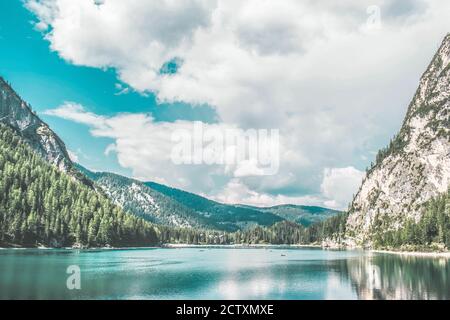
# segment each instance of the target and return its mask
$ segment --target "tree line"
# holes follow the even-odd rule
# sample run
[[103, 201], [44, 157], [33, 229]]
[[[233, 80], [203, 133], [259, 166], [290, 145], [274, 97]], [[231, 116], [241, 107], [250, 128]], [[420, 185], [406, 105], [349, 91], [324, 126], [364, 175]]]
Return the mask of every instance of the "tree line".
[[445, 193], [431, 200], [426, 204], [426, 208], [424, 213], [418, 222], [413, 219], [408, 219], [402, 228], [395, 230], [389, 230], [386, 225], [389, 220], [385, 217], [377, 216], [372, 232], [372, 239], [376, 248], [402, 248], [415, 250], [432, 249], [437, 249], [450, 248], [450, 189]]
[[[158, 227], [161, 231], [159, 240], [163, 243], [214, 244], [283, 244], [287, 245], [296, 244], [320, 244], [327, 239], [341, 244], [346, 235], [346, 225], [348, 213], [344, 212], [307, 227], [288, 221], [281, 221], [269, 227], [258, 226], [251, 229], [228, 233], [208, 230], [182, 229], [163, 227]], [[395, 249], [402, 248], [406, 250], [441, 250], [450, 248], [450, 191], [429, 201], [426, 205], [425, 212], [418, 222], [411, 219], [407, 220], [402, 228], [390, 230], [391, 223], [388, 216], [378, 216], [373, 225], [370, 239], [376, 249]]]
[[158, 226], [161, 243], [205, 244], [280, 244], [284, 245], [303, 244], [319, 244], [326, 239], [333, 239], [338, 241], [344, 236], [345, 230], [345, 224], [347, 217], [347, 213], [342, 213], [335, 216], [307, 227], [301, 225], [290, 221], [282, 221], [268, 227], [259, 226], [246, 230], [241, 230], [231, 233], [209, 230], [199, 230], [191, 228], [175, 228]]

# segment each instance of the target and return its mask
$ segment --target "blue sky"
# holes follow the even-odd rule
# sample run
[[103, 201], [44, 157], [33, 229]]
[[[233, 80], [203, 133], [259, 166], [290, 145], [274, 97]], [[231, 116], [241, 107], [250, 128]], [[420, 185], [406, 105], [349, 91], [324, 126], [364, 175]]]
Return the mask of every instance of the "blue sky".
[[[25, 8], [21, 0], [0, 1], [0, 74], [12, 84], [14, 89], [18, 92], [64, 141], [68, 149], [77, 154], [80, 164], [96, 170], [111, 171], [127, 175], [132, 175], [130, 169], [124, 168], [119, 165], [114, 155], [106, 156], [103, 151], [114, 140], [106, 138], [97, 138], [93, 139], [87, 126], [63, 119], [42, 114], [46, 110], [57, 107], [67, 101], [75, 101], [87, 107], [93, 112], [104, 115], [111, 115], [124, 112], [135, 113], [151, 113], [157, 121], [173, 121], [181, 119], [214, 122], [216, 117], [215, 111], [207, 106], [192, 108], [187, 104], [180, 103], [172, 104], [158, 104], [152, 93], [140, 94], [132, 91], [127, 94], [117, 95], [120, 91], [115, 85], [120, 83], [113, 69], [102, 69], [80, 66], [75, 66], [62, 60], [56, 52], [49, 51], [49, 42], [45, 40], [40, 32], [36, 31], [32, 22], [34, 18], [33, 14]], [[128, 88], [126, 84], [121, 84], [124, 88]]]
[[[176, 2], [165, 0], [106, 0], [99, 2], [88, 0], [12, 0], [0, 2], [0, 72], [63, 140], [82, 165], [95, 170], [111, 171], [144, 180], [153, 180], [201, 194], [223, 202], [268, 205], [287, 203], [318, 205], [344, 209], [357, 191], [365, 170], [377, 153], [399, 129], [422, 74], [450, 26], [448, 15], [450, 4], [444, 1], [348, 0], [336, 5], [329, 1], [302, 2], [297, 0], [267, 1], [188, 0]], [[279, 170], [275, 175], [261, 176], [252, 161], [234, 166], [216, 165], [179, 165], [171, 161], [170, 154], [173, 147], [172, 134], [178, 130], [189, 130], [195, 126], [195, 121], [201, 121], [207, 129], [223, 131], [230, 129], [276, 129], [280, 131]]]

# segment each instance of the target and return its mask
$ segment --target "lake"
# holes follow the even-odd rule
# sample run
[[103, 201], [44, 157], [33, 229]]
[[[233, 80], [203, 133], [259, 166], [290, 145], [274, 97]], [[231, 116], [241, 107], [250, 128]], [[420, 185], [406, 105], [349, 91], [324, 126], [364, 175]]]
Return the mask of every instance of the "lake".
[[[16, 250], [0, 250], [0, 299], [450, 299], [450, 259], [403, 256], [363, 251], [338, 251], [309, 248], [254, 248], [196, 248], [164, 249], [101, 250], [40, 250], [36, 249]], [[81, 290], [68, 290], [66, 282], [70, 275], [66, 273], [69, 266], [79, 266]]]

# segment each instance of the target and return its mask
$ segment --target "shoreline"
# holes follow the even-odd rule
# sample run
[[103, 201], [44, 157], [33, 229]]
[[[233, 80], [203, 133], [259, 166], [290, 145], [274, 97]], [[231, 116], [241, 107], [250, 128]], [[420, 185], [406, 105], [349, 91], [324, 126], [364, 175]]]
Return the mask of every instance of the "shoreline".
[[316, 244], [301, 245], [301, 244], [292, 245], [272, 244], [232, 244], [226, 245], [212, 244], [208, 245], [200, 244], [177, 244], [172, 243], [170, 244], [164, 244], [159, 246], [139, 247], [106, 247], [84, 248], [79, 248], [65, 247], [61, 248], [41, 247], [27, 248], [29, 247], [0, 247], [0, 250], [81, 250], [86, 251], [105, 250], [103, 251], [112, 250], [135, 250], [158, 249], [186, 249], [190, 248], [197, 249], [263, 249], [293, 249], [310, 248], [328, 250], [360, 250], [373, 253], [388, 254], [392, 254], [402, 256], [433, 258], [445, 258], [450, 259], [450, 251], [438, 252], [414, 251], [377, 250], [373, 249], [367, 249], [355, 247], [347, 248], [340, 248], [326, 247]]
[[84, 248], [72, 247], [60, 247], [62, 248], [46, 247], [41, 246], [39, 247], [0, 247], [0, 250], [67, 250], [128, 250], [151, 249], [171, 249], [194, 248], [227, 248], [231, 249], [262, 248], [260, 249], [269, 248], [323, 248], [322, 246], [313, 244], [308, 245], [304, 245], [296, 244], [298, 245], [268, 244], [231, 244], [227, 245], [213, 244], [184, 244], [170, 243], [157, 246], [139, 247], [88, 247]]
[[369, 250], [370, 252], [388, 254], [393, 254], [403, 256], [417, 257], [432, 258], [445, 258], [450, 259], [450, 251], [438, 252], [434, 252], [414, 251], [405, 251], [385, 250]]
[[219, 245], [215, 244], [207, 245], [183, 244], [165, 244], [160, 247], [163, 248], [173, 248], [177, 249], [186, 248], [224, 248], [243, 249], [258, 248], [262, 249], [267, 248], [272, 248], [276, 249], [285, 248], [322, 248], [322, 246], [313, 244], [303, 245], [298, 244], [294, 245], [284, 244], [239, 244]]

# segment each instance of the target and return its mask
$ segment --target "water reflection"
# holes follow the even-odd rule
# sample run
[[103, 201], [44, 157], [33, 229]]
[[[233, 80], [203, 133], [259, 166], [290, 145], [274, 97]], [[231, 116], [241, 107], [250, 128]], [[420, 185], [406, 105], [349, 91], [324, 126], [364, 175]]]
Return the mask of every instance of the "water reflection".
[[376, 255], [345, 260], [341, 261], [339, 266], [351, 282], [356, 291], [359, 299], [435, 299], [446, 300], [450, 299], [450, 270], [449, 259], [441, 258], [429, 258], [409, 256], [400, 256], [384, 254], [376, 254]]
[[[361, 251], [335, 251], [312, 249], [275, 249], [271, 250], [253, 249], [213, 249], [200, 252], [196, 249], [184, 249], [180, 250], [158, 249], [159, 250], [75, 251], [0, 250], [0, 299], [446, 299], [450, 299], [450, 259], [374, 254]], [[66, 270], [69, 265], [79, 265], [82, 271], [82, 291], [69, 291], [66, 287]]]

